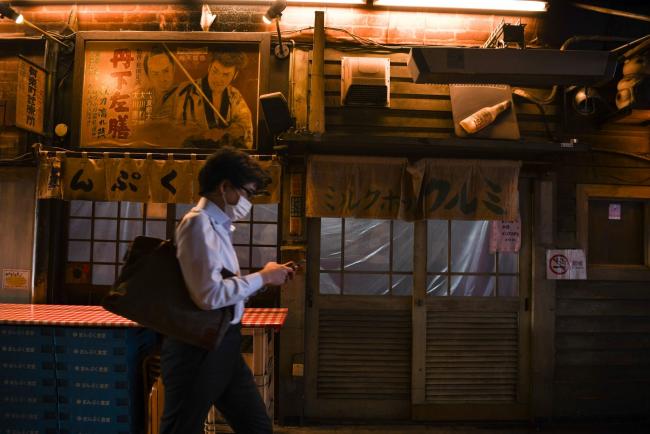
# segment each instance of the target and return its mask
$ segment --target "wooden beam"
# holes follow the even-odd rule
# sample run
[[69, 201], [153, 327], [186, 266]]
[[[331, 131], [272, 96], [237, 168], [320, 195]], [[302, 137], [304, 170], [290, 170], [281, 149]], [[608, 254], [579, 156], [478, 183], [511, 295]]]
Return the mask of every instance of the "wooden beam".
[[324, 64], [325, 36], [324, 23], [324, 11], [315, 11], [315, 16], [313, 52], [311, 79], [310, 108], [309, 106], [309, 131], [316, 133], [325, 133], [325, 109]]

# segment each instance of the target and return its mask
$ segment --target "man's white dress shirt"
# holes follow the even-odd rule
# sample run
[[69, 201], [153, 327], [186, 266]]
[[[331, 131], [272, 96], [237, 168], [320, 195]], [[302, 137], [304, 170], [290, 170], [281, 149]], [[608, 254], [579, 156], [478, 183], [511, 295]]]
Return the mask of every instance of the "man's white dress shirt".
[[[201, 198], [196, 206], [187, 213], [177, 227], [175, 238], [177, 253], [184, 279], [192, 299], [200, 309], [209, 310], [234, 305], [234, 315], [231, 324], [236, 324], [240, 322], [243, 314], [245, 301], [263, 286], [263, 279], [259, 272], [240, 277], [240, 270], [231, 235], [234, 228], [230, 219], [220, 207], [205, 198]], [[221, 273], [224, 268], [238, 276], [223, 279]]]

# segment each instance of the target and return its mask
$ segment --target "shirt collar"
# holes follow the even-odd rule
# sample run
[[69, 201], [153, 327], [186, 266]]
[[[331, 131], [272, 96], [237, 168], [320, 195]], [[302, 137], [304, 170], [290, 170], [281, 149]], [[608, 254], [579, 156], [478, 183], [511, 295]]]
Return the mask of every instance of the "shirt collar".
[[211, 201], [204, 197], [201, 197], [196, 207], [205, 211], [212, 220], [216, 223], [222, 226], [226, 229], [230, 231], [232, 227], [232, 221], [228, 216], [221, 208]]

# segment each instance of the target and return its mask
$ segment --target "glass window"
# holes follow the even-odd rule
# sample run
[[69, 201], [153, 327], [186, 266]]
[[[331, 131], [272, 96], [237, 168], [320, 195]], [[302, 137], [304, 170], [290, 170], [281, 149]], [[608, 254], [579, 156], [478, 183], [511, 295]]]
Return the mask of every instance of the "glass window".
[[83, 219], [69, 218], [69, 238], [74, 239], [91, 239], [91, 219]]
[[388, 271], [390, 258], [390, 228], [391, 222], [386, 220], [373, 220], [347, 219], [345, 222], [344, 269], [352, 271]]
[[429, 220], [427, 223], [427, 272], [446, 272], [448, 269], [448, 240], [449, 222], [446, 220]]
[[[427, 224], [427, 237], [428, 241], [427, 254], [427, 286], [426, 291], [429, 296], [513, 297], [518, 296], [519, 262], [519, 253], [489, 253], [489, 240], [491, 229], [490, 221], [429, 220]], [[450, 267], [446, 267], [449, 260]]]
[[320, 241], [320, 283], [319, 290], [320, 294], [355, 295], [395, 295], [404, 296], [411, 295], [413, 291], [412, 273], [413, 269], [413, 249], [414, 225], [408, 222], [371, 219], [350, 219], [322, 218], [321, 222]]
[[269, 261], [277, 262], [278, 258], [278, 204], [254, 204], [249, 215], [246, 219], [240, 221], [234, 222], [235, 230], [233, 234], [233, 244], [237, 252], [240, 269], [242, 274], [247, 274], [261, 269]]
[[[164, 239], [175, 229], [169, 225], [177, 223], [193, 206], [188, 204], [173, 204], [121, 202], [70, 201], [69, 210], [67, 253], [67, 261], [87, 263], [92, 273], [91, 279], [92, 285], [112, 285], [117, 277], [130, 243], [136, 237], [142, 235]], [[267, 261], [278, 261], [278, 223], [278, 204], [267, 204], [265, 205], [254, 205], [249, 222], [235, 222], [236, 230], [233, 234], [233, 242], [243, 275], [261, 268]], [[168, 222], [167, 217], [171, 212], [174, 222]]]

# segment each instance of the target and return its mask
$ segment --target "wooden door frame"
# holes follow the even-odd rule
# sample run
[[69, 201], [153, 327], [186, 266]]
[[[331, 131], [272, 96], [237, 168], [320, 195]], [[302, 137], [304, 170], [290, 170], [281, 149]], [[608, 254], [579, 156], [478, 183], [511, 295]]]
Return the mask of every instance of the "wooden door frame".
[[[426, 265], [419, 264], [425, 276], [417, 276], [414, 286], [413, 309], [413, 338], [412, 411], [411, 420], [426, 421], [459, 420], [524, 420], [530, 417], [531, 385], [530, 361], [531, 357], [531, 340], [530, 331], [532, 327], [530, 302], [532, 295], [531, 279], [532, 273], [532, 237], [533, 219], [532, 184], [529, 179], [519, 178], [519, 196], [522, 219], [522, 240], [519, 261], [519, 300], [507, 300], [495, 298], [465, 297], [461, 299], [437, 298], [427, 299], [425, 292], [426, 274]], [[517, 395], [517, 402], [487, 408], [485, 404], [460, 403], [438, 404], [425, 402], [425, 386], [426, 378], [425, 366], [427, 309], [440, 304], [446, 305], [462, 303], [464, 309], [479, 311], [489, 310], [505, 303], [516, 309], [518, 304], [519, 321], [524, 327], [519, 326], [519, 348], [518, 363], [519, 369]], [[426, 252], [426, 221], [415, 234], [417, 243], [424, 244], [421, 251]], [[421, 261], [426, 262], [426, 255], [414, 255]]]
[[[408, 420], [410, 412], [410, 403], [406, 400], [361, 400], [353, 399], [337, 400], [317, 399], [318, 351], [318, 317], [319, 309], [343, 308], [347, 310], [361, 309], [408, 310], [411, 304], [411, 297], [401, 296], [374, 296], [352, 295], [345, 296], [337, 295], [322, 295], [318, 294], [320, 266], [320, 218], [309, 218], [307, 222], [308, 247], [307, 252], [307, 293], [305, 307], [305, 396], [304, 408], [305, 418], [312, 420], [376, 420], [380, 418], [386, 420]], [[347, 416], [351, 407], [355, 409], [354, 417]], [[354, 299], [355, 305], [351, 306], [349, 301]], [[317, 410], [319, 416], [312, 416]]]

